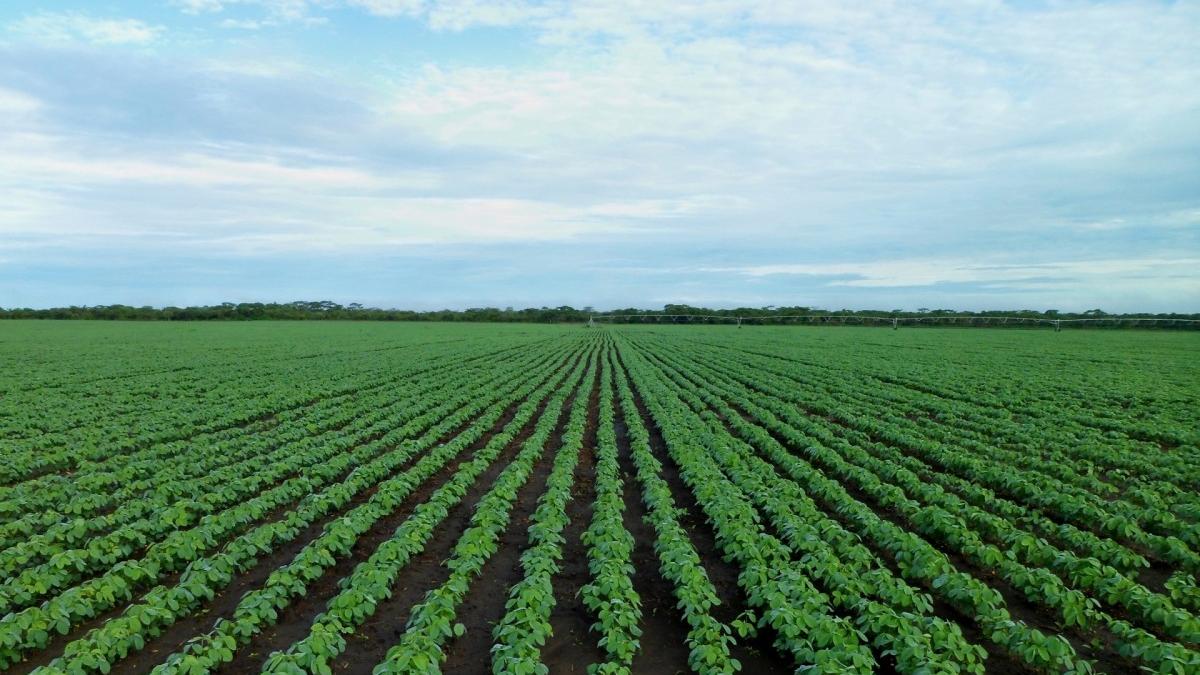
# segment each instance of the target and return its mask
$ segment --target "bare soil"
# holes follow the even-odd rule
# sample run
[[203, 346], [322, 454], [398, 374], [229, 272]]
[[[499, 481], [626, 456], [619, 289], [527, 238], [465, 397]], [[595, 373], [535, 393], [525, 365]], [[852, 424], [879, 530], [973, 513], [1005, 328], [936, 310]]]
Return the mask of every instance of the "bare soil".
[[563, 533], [565, 541], [559, 572], [553, 581], [555, 602], [550, 619], [552, 635], [542, 650], [542, 658], [552, 673], [564, 673], [568, 675], [586, 675], [588, 665], [604, 660], [605, 652], [598, 646], [599, 634], [590, 632], [590, 626], [597, 619], [590, 614], [580, 595], [581, 588], [591, 580], [586, 547], [580, 538], [592, 521], [595, 496], [595, 453], [599, 420], [599, 376], [589, 394], [587, 419], [581, 452], [572, 489], [572, 497], [567, 506], [567, 514], [570, 521]]
[[[689, 534], [709, 578], [715, 586], [721, 604], [712, 610], [713, 617], [727, 624], [747, 609], [745, 595], [738, 583], [739, 569], [735, 563], [724, 560], [722, 552], [716, 542], [712, 526], [706, 521], [694, 495], [686, 485], [679, 473], [678, 467], [668, 452], [660, 431], [653, 421], [639, 392], [629, 377], [634, 395], [634, 401], [649, 435], [651, 449], [663, 467], [662, 477], [669, 484], [675, 504], [684, 511], [678, 520]], [[789, 660], [772, 647], [774, 636], [771, 630], [761, 630], [754, 639], [736, 641], [730, 648], [731, 655], [740, 662], [747, 673], [791, 673], [794, 669]], [[618, 353], [618, 359], [627, 378], [628, 371]], [[643, 649], [654, 649], [650, 643], [643, 642]]]

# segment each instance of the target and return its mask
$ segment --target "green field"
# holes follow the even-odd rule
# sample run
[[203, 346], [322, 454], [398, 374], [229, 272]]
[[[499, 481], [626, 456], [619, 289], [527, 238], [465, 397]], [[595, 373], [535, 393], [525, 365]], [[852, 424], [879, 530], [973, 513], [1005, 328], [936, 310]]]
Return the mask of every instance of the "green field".
[[0, 670], [15, 673], [478, 673], [873, 672], [1200, 672], [1200, 335], [1191, 332], [723, 326], [551, 326], [524, 324], [7, 322], [0, 327]]

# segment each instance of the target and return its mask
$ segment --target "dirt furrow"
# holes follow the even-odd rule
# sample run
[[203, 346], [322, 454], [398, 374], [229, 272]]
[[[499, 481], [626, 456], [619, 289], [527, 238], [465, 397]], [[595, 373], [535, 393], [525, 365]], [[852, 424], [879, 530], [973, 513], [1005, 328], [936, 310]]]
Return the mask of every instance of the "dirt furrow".
[[595, 487], [597, 434], [596, 430], [599, 423], [599, 400], [601, 376], [597, 376], [589, 395], [585, 431], [567, 512], [570, 522], [562, 533], [565, 540], [559, 573], [553, 581], [555, 605], [550, 618], [552, 635], [542, 650], [543, 662], [550, 666], [551, 672], [572, 675], [585, 675], [588, 665], [604, 659], [604, 651], [598, 646], [598, 637], [589, 630], [594, 618], [583, 602], [580, 591], [590, 580], [587, 549], [580, 537], [591, 523], [596, 493]]

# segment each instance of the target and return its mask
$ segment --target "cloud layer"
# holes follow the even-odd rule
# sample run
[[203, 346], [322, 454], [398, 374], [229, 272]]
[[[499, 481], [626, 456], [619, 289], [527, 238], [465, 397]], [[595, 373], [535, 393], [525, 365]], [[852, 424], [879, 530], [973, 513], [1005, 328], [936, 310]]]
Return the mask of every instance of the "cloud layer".
[[708, 303], [915, 307], [1200, 310], [1200, 51], [1200, 8], [1188, 3], [855, 3], [696, 2], [691, 3], [366, 0], [178, 0], [169, 7], [100, 15], [87, 8], [51, 13], [18, 3], [0, 10], [0, 200], [11, 206], [0, 213], [0, 305], [117, 302], [144, 303], [321, 297], [395, 305]]
[[13, 33], [41, 43], [54, 43], [65, 44], [79, 41], [102, 45], [143, 44], [153, 42], [164, 30], [136, 19], [97, 18], [78, 12], [44, 12], [27, 15], [9, 25], [9, 30]]

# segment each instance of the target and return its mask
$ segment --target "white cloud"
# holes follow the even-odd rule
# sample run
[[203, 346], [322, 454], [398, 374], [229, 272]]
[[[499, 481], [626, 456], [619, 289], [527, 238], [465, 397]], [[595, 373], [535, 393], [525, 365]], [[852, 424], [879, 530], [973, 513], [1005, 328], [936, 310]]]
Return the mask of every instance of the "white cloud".
[[162, 26], [151, 25], [136, 19], [99, 18], [76, 12], [49, 12], [25, 16], [9, 24], [8, 31], [40, 42], [55, 43], [84, 42], [96, 44], [145, 44], [155, 41], [165, 30]]
[[478, 26], [503, 27], [532, 23], [540, 23], [553, 17], [560, 11], [561, 5], [554, 3], [529, 3], [518, 0], [441, 0], [428, 5], [425, 17], [429, 25], [436, 30], [459, 31]]
[[1172, 212], [1165, 215], [1161, 222], [1165, 227], [1182, 228], [1200, 228], [1200, 208], [1191, 208]]
[[141, 155], [131, 152], [119, 154], [81, 153], [72, 147], [71, 140], [39, 133], [23, 133], [0, 137], [0, 156], [5, 160], [0, 171], [0, 180], [13, 184], [37, 184], [49, 186], [96, 185], [169, 185], [191, 187], [239, 186], [256, 189], [297, 190], [322, 189], [338, 190], [405, 189], [430, 189], [436, 185], [436, 179], [425, 172], [403, 172], [381, 177], [351, 166], [312, 162], [299, 163], [292, 157], [266, 155], [254, 157], [224, 156], [198, 150], [189, 150], [165, 156]]
[[436, 30], [460, 30], [480, 26], [509, 26], [533, 20], [548, 20], [560, 15], [564, 9], [561, 3], [529, 3], [522, 0], [498, 0], [486, 2], [481, 0], [173, 0], [174, 4], [187, 14], [216, 13], [234, 6], [260, 6], [269, 16], [290, 20], [308, 20], [314, 11], [336, 7], [348, 7], [361, 10], [372, 16], [391, 19], [419, 17]]
[[623, 223], [607, 218], [598, 218], [587, 209], [545, 201], [515, 199], [390, 197], [365, 195], [349, 197], [326, 196], [305, 200], [308, 216], [301, 222], [291, 222], [280, 232], [265, 231], [249, 234], [237, 234], [205, 244], [245, 246], [261, 253], [264, 246], [274, 250], [309, 250], [346, 251], [370, 247], [396, 247], [437, 244], [468, 244], [543, 241], [562, 241], [588, 235], [619, 232], [628, 228]]
[[[47, 246], [60, 246], [94, 237], [125, 240], [127, 245], [153, 247], [169, 236], [175, 249], [197, 252], [228, 251], [253, 255], [287, 251], [347, 251], [436, 244], [559, 241], [643, 230], [699, 212], [730, 205], [726, 198], [595, 200], [581, 204], [541, 198], [422, 196], [445, 188], [443, 178], [433, 171], [369, 170], [354, 166], [342, 158], [259, 149], [259, 155], [240, 147], [109, 154], [95, 147], [83, 152], [69, 140], [33, 130], [0, 137], [0, 200], [19, 205], [0, 216], [0, 232], [34, 238]], [[88, 195], [103, 195], [99, 202], [88, 202]]]
[[272, 22], [252, 19], [230, 19], [226, 18], [220, 22], [221, 27], [245, 30], [259, 30], [270, 25]]
[[181, 8], [182, 11], [189, 14], [196, 14], [208, 12], [218, 12], [223, 10], [226, 3], [221, 0], [172, 0], [172, 4]]
[[[1200, 107], [1200, 56], [1188, 49], [1200, 18], [1186, 8], [1065, 9], [1038, 13], [996, 7], [985, 11], [966, 6], [937, 11], [904, 6], [884, 10], [779, 12], [775, 4], [598, 2], [521, 6], [511, 12], [543, 36], [601, 34], [614, 38], [598, 45], [575, 37], [558, 43], [554, 58], [535, 66], [477, 68], [429, 66], [397, 83], [394, 111], [400, 121], [446, 143], [569, 152], [579, 148], [609, 147], [615, 141], [655, 136], [698, 145], [714, 142], [743, 145], [751, 157], [769, 156], [790, 167], [819, 166], [821, 170], [945, 169], [959, 172], [1022, 160], [1091, 162], [1115, 157], [1142, 137], [1164, 117]], [[487, 15], [495, 6], [455, 2], [432, 4], [425, 16], [431, 25], [495, 24]], [[1061, 48], [1063, 31], [1071, 35], [1070, 48]], [[1055, 142], [1028, 142], [1040, 135]]]
[[0, 86], [0, 113], [9, 116], [26, 116], [40, 110], [43, 106], [42, 102], [34, 97], [22, 92]]
[[265, 18], [259, 19], [225, 19], [221, 24], [223, 28], [254, 29], [286, 23], [298, 23], [312, 25], [319, 25], [327, 22], [327, 18], [312, 15], [313, 10], [332, 6], [332, 2], [305, 0], [173, 0], [172, 4], [178, 7], [185, 13], [193, 15], [219, 13], [236, 6], [253, 6], [262, 8]]
[[372, 15], [386, 17], [415, 16], [423, 10], [426, 4], [424, 0], [347, 0], [350, 6], [362, 8]]
[[825, 283], [830, 286], [867, 287], [877, 288], [930, 286], [938, 284], [989, 284], [995, 287], [1017, 286], [1035, 288], [1057, 287], [1064, 284], [1074, 286], [1090, 283], [1111, 283], [1118, 279], [1131, 280], [1154, 278], [1182, 279], [1187, 285], [1200, 290], [1200, 258], [1185, 255], [1180, 257], [1153, 257], [1121, 259], [1069, 260], [1046, 262], [1010, 262], [982, 263], [951, 259], [880, 260], [857, 262], [781, 264], [702, 268], [698, 271], [710, 273], [730, 273], [751, 277], [790, 275], [821, 277], [852, 277], [847, 279], [831, 279]]
[[[696, 0], [692, 2], [464, 0], [177, 0], [180, 10], [208, 15], [195, 25], [250, 29], [331, 21], [330, 44], [369, 19], [422, 24], [429, 32], [398, 51], [381, 30], [369, 30], [347, 64], [345, 51], [308, 36], [301, 51], [288, 33], [214, 37], [211, 64], [176, 54], [103, 63], [107, 73], [134, 73], [104, 91], [0, 90], [0, 131], [22, 130], [0, 145], [0, 190], [23, 201], [20, 216], [0, 220], [55, 239], [67, 227], [142, 234], [170, 221], [182, 248], [223, 246], [246, 252], [504, 242], [608, 243], [628, 267], [648, 266], [669, 250], [674, 274], [685, 280], [700, 267], [724, 270], [675, 287], [694, 299], [748, 297], [743, 288], [801, 286], [889, 299], [917, 286], [934, 295], [967, 284], [1044, 290], [1113, 278], [1179, 293], [1195, 287], [1194, 277], [1161, 251], [1195, 251], [1200, 204], [1195, 195], [1200, 105], [1200, 6], [1193, 3], [1049, 3], [1037, 8], [997, 2], [863, 3]], [[1004, 251], [1040, 249], [1056, 263], [1014, 264]], [[818, 265], [771, 265], [788, 260], [824, 260]]]

